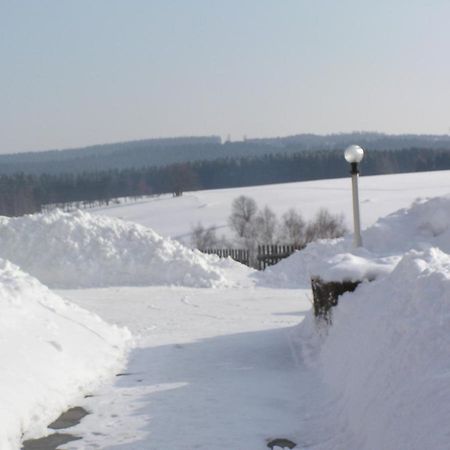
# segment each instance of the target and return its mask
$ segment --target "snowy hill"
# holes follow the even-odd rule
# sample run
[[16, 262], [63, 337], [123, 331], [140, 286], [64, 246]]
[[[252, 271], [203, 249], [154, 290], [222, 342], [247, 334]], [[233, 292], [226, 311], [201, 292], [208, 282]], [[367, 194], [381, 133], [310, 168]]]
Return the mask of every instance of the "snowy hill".
[[0, 256], [13, 262], [50, 287], [67, 288], [137, 285], [175, 285], [205, 287], [215, 287], [235, 284], [234, 273], [239, 278], [240, 274], [249, 272], [249, 269], [231, 260], [224, 260], [185, 248], [177, 242], [160, 236], [155, 232], [140, 225], [113, 218], [95, 216], [81, 211], [71, 214], [56, 211], [49, 214], [39, 214], [15, 218], [0, 217]]
[[[162, 196], [134, 203], [128, 203], [95, 210], [96, 214], [113, 217], [118, 217], [138, 223], [153, 229], [161, 235], [182, 240], [188, 243], [192, 227], [201, 222], [206, 226], [216, 226], [219, 233], [228, 233], [227, 220], [230, 213], [232, 201], [241, 194], [254, 198], [261, 207], [267, 205], [280, 216], [290, 208], [296, 208], [306, 220], [311, 219], [319, 209], [324, 207], [333, 213], [344, 214], [349, 229], [352, 223], [351, 183], [349, 179], [336, 179], [305, 182], [192, 192], [185, 193], [182, 197]], [[373, 225], [377, 220], [401, 208], [407, 207], [419, 197], [423, 198], [440, 196], [450, 193], [450, 171], [416, 173], [376, 176], [360, 176], [361, 221], [363, 229]]]

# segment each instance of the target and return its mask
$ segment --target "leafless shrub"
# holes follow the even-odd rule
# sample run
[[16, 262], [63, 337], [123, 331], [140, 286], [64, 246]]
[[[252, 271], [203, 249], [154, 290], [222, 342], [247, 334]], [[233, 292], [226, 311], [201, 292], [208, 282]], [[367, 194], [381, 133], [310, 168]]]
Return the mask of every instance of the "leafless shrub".
[[252, 222], [258, 210], [255, 200], [249, 197], [243, 195], [236, 198], [232, 203], [231, 214], [228, 221], [230, 227], [239, 239], [245, 238], [249, 238], [252, 232]]
[[206, 228], [200, 223], [192, 228], [191, 235], [191, 246], [200, 250], [204, 250], [218, 247], [223, 243], [217, 236], [215, 227], [210, 227]]
[[283, 214], [280, 227], [279, 234], [279, 241], [286, 244], [300, 246], [305, 243], [305, 234], [306, 224], [301, 215], [295, 209], [291, 208], [287, 212]]
[[342, 214], [338, 215], [334, 215], [325, 209], [320, 209], [316, 215], [314, 220], [310, 222], [306, 228], [305, 237], [305, 242], [308, 243], [320, 239], [328, 239], [337, 238], [343, 236], [347, 231], [344, 221], [344, 218]]
[[200, 223], [193, 227], [191, 235], [191, 246], [202, 250], [218, 248], [247, 248], [250, 252], [250, 258], [253, 262], [256, 257], [258, 245], [273, 245], [278, 243], [301, 246], [318, 239], [328, 239], [340, 237], [347, 232], [343, 215], [334, 215], [325, 209], [320, 209], [312, 221], [306, 224], [300, 213], [291, 207], [283, 216], [280, 223], [275, 213], [267, 206], [260, 211], [254, 199], [243, 195], [236, 198], [232, 203], [231, 213], [228, 220], [229, 225], [234, 234], [233, 242], [228, 242], [224, 237], [218, 238], [215, 227], [206, 228]]
[[279, 225], [277, 217], [275, 213], [266, 205], [265, 208], [257, 213], [252, 222], [253, 237], [257, 244], [266, 245], [271, 245], [276, 243], [277, 239], [277, 233]]

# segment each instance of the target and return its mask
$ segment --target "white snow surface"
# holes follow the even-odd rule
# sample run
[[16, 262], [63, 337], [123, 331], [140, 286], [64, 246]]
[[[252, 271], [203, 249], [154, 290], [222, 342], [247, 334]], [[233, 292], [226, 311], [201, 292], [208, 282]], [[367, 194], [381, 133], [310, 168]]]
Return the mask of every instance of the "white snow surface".
[[[125, 287], [116, 288], [58, 291], [61, 295], [102, 315], [106, 320], [127, 326], [136, 337], [136, 346], [131, 355], [125, 376], [117, 377], [114, 385], [105, 386], [80, 405], [92, 412], [80, 424], [66, 431], [84, 438], [69, 444], [66, 449], [163, 450], [267, 450], [269, 440], [282, 437], [296, 442], [301, 450], [310, 437], [303, 431], [303, 417], [313, 413], [305, 397], [310, 397], [309, 385], [315, 394], [316, 375], [305, 370], [291, 341], [291, 334], [310, 306], [304, 291], [263, 288], [231, 288], [205, 289], [178, 287]], [[313, 409], [319, 397], [314, 395]]]
[[425, 449], [442, 450], [449, 448], [448, 426], [450, 415], [450, 256], [438, 249], [432, 248], [422, 252], [410, 251], [405, 255], [392, 273], [378, 280], [360, 285], [354, 293], [342, 296], [333, 316], [333, 325], [329, 328], [318, 357], [320, 370], [326, 383], [334, 392], [334, 404], [327, 410], [335, 431], [331, 441], [313, 448], [330, 450], [340, 448], [364, 450], [421, 450]]
[[221, 259], [213, 255], [208, 255], [186, 248], [178, 242], [162, 237], [152, 230], [140, 225], [114, 218], [94, 216], [86, 212], [65, 213], [57, 210], [50, 213], [30, 215], [16, 218], [0, 217], [0, 256], [13, 262], [51, 288], [70, 288], [139, 285], [178, 285], [200, 287], [215, 287], [235, 284], [237, 279], [242, 278], [251, 270], [229, 259]]
[[353, 249], [352, 236], [348, 236], [334, 240], [325, 240], [309, 244], [304, 250], [298, 252], [274, 266], [268, 268], [263, 272], [255, 275], [260, 284], [296, 287], [308, 287], [312, 276], [319, 276], [326, 281], [373, 279], [381, 275], [385, 275], [393, 270], [405, 252], [413, 249], [422, 250], [432, 247], [436, 247], [446, 252], [450, 252], [450, 196], [443, 196], [438, 198], [416, 200], [413, 204], [378, 220], [375, 224], [362, 232], [363, 247]]
[[354, 293], [342, 296], [334, 314], [331, 328], [318, 327], [310, 312], [307, 291], [268, 288], [197, 290], [185, 288], [132, 288], [63, 291], [64, 295], [120, 324], [130, 326], [140, 340], [128, 368], [129, 374], [84, 402], [93, 413], [73, 430], [84, 439], [73, 443], [70, 448], [165, 449], [228, 449], [263, 450], [271, 438], [283, 437], [293, 440], [301, 448], [324, 450], [348, 449], [353, 450], [446, 450], [448, 446], [448, 421], [450, 417], [450, 295], [450, 256], [436, 248], [406, 253], [393, 271], [361, 284]]
[[[263, 450], [271, 438], [291, 438], [299, 447], [317, 450], [448, 450], [448, 424], [450, 420], [450, 255], [450, 196], [449, 171], [379, 177], [360, 177], [364, 248], [353, 250], [351, 238], [317, 242], [258, 275], [237, 264], [193, 252], [147, 228], [100, 215], [123, 216], [170, 236], [188, 235], [190, 226], [205, 217], [204, 223], [225, 227], [230, 202], [238, 195], [253, 195], [262, 205], [276, 206], [278, 214], [295, 205], [310, 218], [317, 209], [328, 206], [332, 212], [351, 211], [350, 182], [345, 179], [186, 194], [182, 199], [163, 198], [98, 211], [96, 217], [86, 213], [38, 215], [15, 219], [0, 218], [0, 253], [51, 286], [77, 289], [53, 293], [9, 262], [0, 262], [0, 357], [4, 364], [0, 373], [0, 449], [18, 449], [20, 439], [51, 432], [44, 427], [69, 406], [83, 406], [92, 413], [74, 428], [65, 430], [83, 438], [63, 448], [214, 450], [230, 449]], [[330, 279], [366, 279], [353, 293], [341, 296], [330, 327], [318, 326], [310, 310], [310, 274]], [[125, 327], [132, 330], [135, 347], [122, 376], [95, 389], [119, 369], [131, 341]], [[95, 313], [89, 313], [60, 298], [67, 298]], [[106, 286], [93, 289], [78, 289], [87, 286]], [[94, 314], [116, 325], [109, 326]], [[442, 197], [414, 200], [420, 196]], [[93, 397], [83, 398], [95, 390]]]
[[355, 282], [363, 280], [372, 280], [378, 277], [389, 273], [397, 261], [396, 257], [386, 258], [378, 258], [363, 249], [358, 249], [352, 253], [340, 253], [330, 257], [331, 258], [318, 262], [311, 270], [311, 274], [319, 277], [324, 281], [351, 281]]
[[[268, 271], [269, 276], [284, 274], [285, 280], [293, 282], [293, 277], [302, 274], [304, 283], [309, 282], [309, 277], [302, 273], [317, 274], [326, 280], [366, 280], [353, 292], [341, 296], [337, 307], [333, 308], [331, 326], [318, 325], [311, 312], [297, 329], [297, 341], [302, 348], [302, 361], [312, 366], [331, 391], [327, 407], [320, 420], [326, 431], [326, 439], [313, 448], [319, 450], [346, 448], [354, 450], [414, 450], [424, 449], [443, 450], [448, 448], [448, 422], [450, 418], [450, 293], [450, 196], [418, 201], [380, 220], [362, 234], [366, 248], [352, 249], [350, 238], [312, 244], [303, 252], [299, 252]], [[278, 275], [277, 283], [283, 279]]]
[[[269, 206], [279, 217], [289, 209], [296, 208], [306, 220], [312, 219], [319, 209], [325, 208], [334, 214], [343, 214], [348, 227], [352, 227], [352, 198], [350, 177], [345, 178], [223, 189], [187, 192], [180, 197], [165, 195], [144, 199], [136, 203], [126, 203], [95, 209], [95, 214], [122, 218], [151, 228], [163, 236], [179, 239], [189, 243], [192, 227], [200, 222], [205, 226], [215, 226], [219, 235], [223, 233], [229, 235], [228, 223], [232, 201], [241, 194], [254, 198], [260, 207]], [[373, 176], [364, 176], [364, 161], [361, 165], [362, 174], [359, 180], [359, 195], [361, 206], [361, 225], [363, 229], [372, 226], [378, 219], [402, 208], [406, 208], [419, 197], [430, 198], [450, 193], [450, 171], [440, 171]]]
[[0, 259], [0, 360], [2, 364], [0, 375], [0, 450], [19, 449], [21, 440], [47, 433], [47, 425], [55, 419], [70, 406], [75, 405], [86, 394], [99, 387], [101, 383], [110, 379], [111, 373], [119, 369], [124, 362], [124, 357], [130, 342], [130, 333], [126, 330], [107, 324], [96, 315], [62, 299], [40, 283], [9, 262]]
[[450, 195], [427, 199], [418, 199], [409, 206], [380, 219], [371, 227], [364, 231], [364, 245], [368, 249], [379, 254], [403, 253], [411, 249], [425, 249], [431, 246], [437, 247], [448, 253], [450, 252]]

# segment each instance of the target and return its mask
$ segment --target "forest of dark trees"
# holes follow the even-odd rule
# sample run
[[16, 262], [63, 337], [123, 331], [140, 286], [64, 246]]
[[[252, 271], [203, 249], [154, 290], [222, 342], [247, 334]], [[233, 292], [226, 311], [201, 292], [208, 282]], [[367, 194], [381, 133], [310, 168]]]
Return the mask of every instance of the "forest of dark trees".
[[369, 152], [415, 148], [435, 150], [450, 149], [450, 135], [391, 135], [367, 132], [355, 132], [325, 135], [304, 134], [286, 137], [259, 139], [249, 139], [242, 141], [222, 143], [220, 137], [214, 136], [156, 139], [152, 139], [91, 146], [83, 148], [11, 154], [0, 154], [0, 174], [11, 175], [21, 172], [34, 175], [48, 174], [57, 175], [65, 173], [76, 174], [101, 171], [148, 167], [159, 167], [176, 164], [204, 161], [214, 161], [220, 159], [259, 158], [265, 155], [279, 155], [283, 157], [309, 151], [339, 151], [356, 142]]
[[[14, 216], [40, 211], [43, 205], [71, 202], [106, 202], [118, 197], [134, 197], [152, 194], [171, 193], [175, 195], [181, 195], [183, 191], [224, 188], [344, 177], [348, 175], [349, 168], [343, 157], [343, 149], [323, 151], [305, 151], [294, 154], [282, 153], [236, 158], [228, 158], [180, 163], [163, 166], [149, 166], [137, 168], [104, 170], [92, 172], [51, 174], [29, 174], [19, 173], [0, 176], [0, 215]], [[424, 149], [411, 148], [400, 150], [389, 150], [367, 151], [361, 166], [361, 175], [370, 175], [439, 170], [450, 169], [450, 149]]]

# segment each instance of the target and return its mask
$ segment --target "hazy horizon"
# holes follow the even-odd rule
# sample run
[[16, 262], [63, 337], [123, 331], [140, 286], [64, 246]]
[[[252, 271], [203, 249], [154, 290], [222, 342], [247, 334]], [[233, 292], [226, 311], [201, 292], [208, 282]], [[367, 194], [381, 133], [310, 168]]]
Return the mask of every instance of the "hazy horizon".
[[387, 133], [380, 131], [358, 130], [346, 132], [314, 133], [308, 132], [296, 133], [288, 135], [268, 136], [246, 136], [234, 139], [232, 136], [223, 136], [210, 134], [208, 135], [194, 135], [190, 136], [184, 135], [147, 137], [114, 141], [110, 141], [90, 143], [67, 147], [53, 148], [49, 148], [29, 149], [21, 151], [0, 153], [0, 155], [16, 154], [21, 153], [29, 153], [55, 151], [75, 150], [99, 146], [108, 146], [110, 145], [157, 140], [186, 139], [192, 138], [219, 137], [222, 144], [226, 143], [229, 137], [231, 143], [242, 142], [254, 140], [275, 139], [282, 139], [296, 136], [307, 135], [313, 135], [319, 137], [359, 134], [377, 134], [381, 136], [405, 136], [409, 135], [413, 136], [422, 137], [430, 136], [437, 137], [446, 137], [450, 138], [450, 133], [435, 134], [421, 133]]
[[75, 148], [108, 143], [181, 136], [230, 136], [232, 141], [310, 133], [319, 135], [369, 130], [389, 134], [428, 134], [445, 135], [449, 133], [450, 63], [448, 59], [450, 3], [443, 0], [407, 0], [370, 2], [349, 0], [333, 3], [322, 0], [312, 3], [299, 0], [257, 0], [219, 2], [215, 0], [172, 1], [152, 0], [108, 0], [65, 2], [46, 0], [35, 2], [0, 0], [0, 50], [3, 61], [0, 77], [0, 153], [10, 153]]

